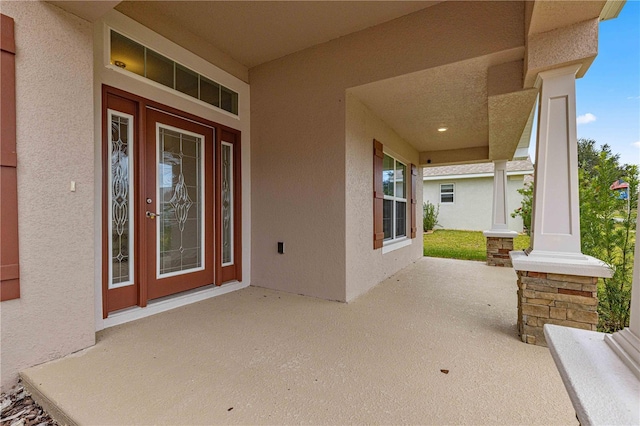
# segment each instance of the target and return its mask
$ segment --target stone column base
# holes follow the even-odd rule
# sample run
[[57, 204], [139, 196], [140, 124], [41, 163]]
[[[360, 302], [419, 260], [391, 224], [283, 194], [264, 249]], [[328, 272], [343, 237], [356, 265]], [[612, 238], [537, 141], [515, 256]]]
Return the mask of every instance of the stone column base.
[[526, 271], [516, 271], [518, 278], [518, 332], [523, 342], [543, 346], [547, 346], [543, 328], [544, 324], [552, 324], [594, 331], [597, 330], [598, 318], [597, 307], [598, 303], [597, 294], [597, 277], [580, 276]]
[[512, 267], [512, 263], [509, 254], [509, 252], [513, 250], [514, 245], [513, 241], [513, 237], [493, 237], [487, 236], [486, 251], [487, 255], [487, 265], [491, 266]]

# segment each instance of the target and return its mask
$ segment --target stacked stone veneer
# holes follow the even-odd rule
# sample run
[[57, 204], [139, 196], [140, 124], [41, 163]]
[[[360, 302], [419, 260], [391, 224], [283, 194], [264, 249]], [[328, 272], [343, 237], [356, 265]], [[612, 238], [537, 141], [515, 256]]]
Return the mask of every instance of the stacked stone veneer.
[[509, 252], [513, 250], [513, 237], [487, 237], [487, 265], [491, 266], [512, 267], [511, 258], [510, 260]]
[[597, 277], [592, 277], [521, 271], [517, 271], [518, 281], [518, 326], [519, 334], [523, 342], [536, 345], [547, 346], [543, 331], [544, 324], [553, 324], [596, 331], [598, 322], [597, 303]]

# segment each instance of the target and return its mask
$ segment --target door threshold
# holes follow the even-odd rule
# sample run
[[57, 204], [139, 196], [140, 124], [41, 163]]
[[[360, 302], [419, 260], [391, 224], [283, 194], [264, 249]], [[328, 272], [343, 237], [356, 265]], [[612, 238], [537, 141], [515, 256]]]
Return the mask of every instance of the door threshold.
[[248, 283], [234, 281], [220, 286], [210, 285], [185, 292], [175, 295], [165, 297], [151, 301], [143, 308], [138, 306], [124, 309], [111, 314], [105, 319], [96, 323], [96, 331], [97, 331], [129, 322], [197, 302], [238, 290], [248, 287]]

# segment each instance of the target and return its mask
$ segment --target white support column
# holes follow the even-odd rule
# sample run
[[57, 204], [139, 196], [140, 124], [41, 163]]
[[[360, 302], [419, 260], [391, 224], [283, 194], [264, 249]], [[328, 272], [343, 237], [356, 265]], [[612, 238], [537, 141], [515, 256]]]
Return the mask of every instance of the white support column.
[[539, 106], [539, 117], [536, 161], [535, 204], [533, 222], [533, 250], [541, 252], [555, 252], [554, 256], [572, 257], [581, 256], [578, 189], [578, 170], [576, 124], [575, 75], [580, 66], [576, 66], [545, 72], [540, 74], [536, 84], [541, 90]]
[[492, 225], [490, 230], [482, 232], [486, 238], [487, 255], [487, 265], [492, 266], [511, 267], [510, 253], [514, 247], [513, 240], [517, 232], [508, 230], [508, 214], [506, 190], [507, 186], [507, 178], [506, 174], [507, 160], [496, 160], [494, 164], [493, 198]]
[[517, 232], [508, 230], [508, 214], [507, 197], [506, 193], [507, 189], [507, 160], [496, 160], [494, 164], [493, 197], [492, 222], [491, 229], [483, 232], [486, 237], [508, 238], [512, 238], [516, 236]]
[[611, 277], [611, 270], [600, 260], [581, 254], [578, 188], [578, 171], [576, 121], [575, 75], [580, 65], [572, 65], [540, 73], [535, 85], [540, 89], [537, 150], [532, 225], [532, 251], [527, 255], [521, 252], [512, 252], [511, 256], [514, 268], [519, 271], [530, 271], [599, 277]]

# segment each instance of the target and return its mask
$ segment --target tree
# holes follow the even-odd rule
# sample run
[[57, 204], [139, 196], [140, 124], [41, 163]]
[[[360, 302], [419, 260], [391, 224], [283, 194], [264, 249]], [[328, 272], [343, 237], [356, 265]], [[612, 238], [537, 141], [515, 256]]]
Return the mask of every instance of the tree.
[[597, 163], [599, 158], [598, 151], [595, 145], [597, 141], [590, 139], [580, 139], [578, 142], [578, 166], [579, 170], [583, 170], [590, 174], [592, 174]]
[[525, 231], [526, 234], [530, 236], [531, 234], [532, 213], [533, 205], [533, 200], [534, 182], [524, 184], [523, 188], [516, 190], [523, 196], [521, 204], [521, 207], [517, 208], [510, 216], [514, 218], [518, 216], [522, 218]]
[[[599, 330], [607, 332], [616, 331], [628, 325], [633, 262], [635, 219], [637, 212], [633, 209], [626, 206], [637, 206], [638, 168], [634, 165], [619, 165], [619, 155], [613, 155], [608, 145], [603, 145], [598, 151], [593, 140], [580, 139], [578, 143], [578, 153], [580, 193], [580, 213], [582, 252], [602, 260], [610, 266], [614, 273], [612, 278], [603, 280], [598, 290], [600, 323]], [[621, 178], [630, 185], [627, 191], [628, 200], [621, 198], [621, 192], [610, 189], [612, 183]]]
[[627, 165], [619, 166], [619, 154], [614, 155], [611, 150], [610, 146], [607, 144], [602, 145], [599, 151], [596, 147], [596, 141], [589, 139], [578, 139], [578, 168], [591, 175], [595, 173], [595, 167], [599, 164], [601, 153], [605, 153], [605, 156], [615, 159], [615, 167], [622, 176]]

